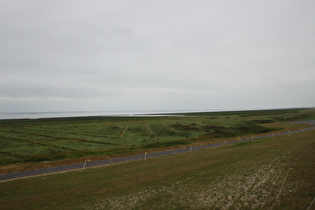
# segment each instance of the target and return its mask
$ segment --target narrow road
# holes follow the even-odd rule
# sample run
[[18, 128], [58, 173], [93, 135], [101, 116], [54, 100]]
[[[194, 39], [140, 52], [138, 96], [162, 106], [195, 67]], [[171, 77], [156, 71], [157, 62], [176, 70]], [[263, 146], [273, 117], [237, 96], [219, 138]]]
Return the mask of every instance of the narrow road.
[[103, 166], [111, 164], [143, 159], [175, 154], [208, 148], [220, 146], [246, 141], [257, 139], [267, 138], [275, 136], [287, 135], [290, 134], [313, 130], [315, 129], [315, 120], [313, 121], [303, 121], [289, 122], [295, 124], [310, 124], [312, 127], [307, 128], [290, 131], [288, 131], [277, 133], [258, 136], [253, 136], [250, 138], [246, 138], [235, 140], [205, 145], [173, 150], [158, 152], [141, 155], [132, 156], [113, 159], [103, 160], [96, 161], [76, 164], [47, 168], [38, 169], [34, 170], [19, 172], [4, 174], [0, 174], [0, 181], [32, 176], [45, 174], [58, 172], [62, 172], [79, 169], [86, 168], [90, 167]]

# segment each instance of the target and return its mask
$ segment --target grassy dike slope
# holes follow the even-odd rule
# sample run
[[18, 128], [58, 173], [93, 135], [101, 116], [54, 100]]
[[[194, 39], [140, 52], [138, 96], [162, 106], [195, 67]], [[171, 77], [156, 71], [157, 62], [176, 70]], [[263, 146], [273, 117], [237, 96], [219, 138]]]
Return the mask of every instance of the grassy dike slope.
[[5, 182], [0, 183], [0, 197], [1, 209], [116, 209], [177, 209], [246, 208], [264, 208], [307, 209], [315, 195], [315, 131], [304, 132], [304, 133], [245, 142], [227, 146], [181, 154], [113, 165], [104, 167], [36, 177]]

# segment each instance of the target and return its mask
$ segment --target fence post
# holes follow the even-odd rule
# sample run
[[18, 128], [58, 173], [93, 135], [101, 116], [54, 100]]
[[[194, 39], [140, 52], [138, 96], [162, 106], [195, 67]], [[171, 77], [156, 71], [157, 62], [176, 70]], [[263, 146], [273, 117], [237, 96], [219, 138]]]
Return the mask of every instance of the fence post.
[[84, 170], [86, 166], [86, 163], [91, 161], [92, 160], [88, 159], [86, 160], [85, 161], [83, 167]]
[[146, 160], [147, 152], [145, 152], [144, 156], [144, 160]]
[[190, 152], [192, 152], [192, 146], [190, 144]]
[[307, 210], [310, 210], [313, 204], [314, 204], [315, 198], [314, 198]]

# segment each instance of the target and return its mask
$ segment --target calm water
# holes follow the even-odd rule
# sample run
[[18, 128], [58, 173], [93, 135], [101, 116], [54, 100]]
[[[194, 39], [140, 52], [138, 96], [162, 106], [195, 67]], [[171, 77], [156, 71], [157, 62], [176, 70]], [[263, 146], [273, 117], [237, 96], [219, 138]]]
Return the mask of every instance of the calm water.
[[[250, 109], [209, 109], [205, 110], [153, 110], [147, 111], [149, 110], [143, 111], [83, 111], [61, 112], [23, 112], [1, 113], [0, 111], [0, 120], [3, 119], [30, 119], [49, 118], [72, 117], [76, 117], [99, 116], [138, 116], [136, 117], [143, 116], [174, 116], [171, 114], [178, 113], [183, 113], [206, 112], [210, 112], [227, 111], [231, 111], [252, 110]], [[180, 115], [174, 115], [178, 117]]]
[[[148, 116], [146, 115], [155, 116], [171, 116], [167, 113], [175, 113], [192, 112], [196, 112], [211, 111], [209, 110], [189, 111], [185, 111], [165, 110], [163, 111], [139, 111], [135, 112], [131, 111], [118, 111], [114, 112], [114, 111], [109, 112], [100, 111], [94, 112], [90, 111], [80, 112], [27, 112], [5, 113], [0, 113], [0, 119], [30, 119], [49, 118], [72, 117], [76, 117], [97, 116]], [[211, 110], [214, 111], [224, 111], [222, 110]], [[155, 115], [155, 114], [159, 114], [160, 115]]]
[[106, 116], [123, 115], [128, 113], [103, 112], [16, 112], [14, 113], [0, 113], [0, 119], [30, 119], [49, 118], [67, 117], [71, 117], [90, 116]]

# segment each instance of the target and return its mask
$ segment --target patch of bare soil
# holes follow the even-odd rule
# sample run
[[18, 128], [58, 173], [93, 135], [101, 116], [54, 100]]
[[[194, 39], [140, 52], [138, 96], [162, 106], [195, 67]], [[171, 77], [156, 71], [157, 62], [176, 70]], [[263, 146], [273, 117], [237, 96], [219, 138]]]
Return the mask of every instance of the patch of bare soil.
[[276, 208], [280, 206], [281, 197], [295, 190], [293, 185], [287, 182], [287, 177], [296, 163], [287, 161], [283, 157], [279, 156], [272, 161], [249, 174], [235, 175], [230, 175], [223, 179], [217, 182], [211, 181], [200, 186], [190, 185], [189, 178], [185, 181], [175, 183], [171, 186], [166, 186], [156, 189], [149, 189], [128, 195], [118, 196], [94, 205], [91, 209], [131, 209], [139, 207], [153, 199], [160, 197], [168, 198], [163, 202], [159, 203], [159, 208], [161, 209], [170, 207], [170, 203], [175, 203], [177, 207], [180, 206], [187, 208], [198, 209], [206, 209], [210, 208], [227, 209], [231, 208], [240, 209], [247, 208], [251, 209], [262, 208]]
[[253, 209], [258, 208], [262, 208], [266, 206], [274, 207], [280, 204], [280, 197], [285, 195], [289, 188], [286, 181], [292, 166], [296, 163], [292, 162], [285, 162], [280, 156], [270, 163], [263, 166], [258, 170], [251, 174], [243, 175], [231, 175], [219, 182], [208, 186], [200, 190], [201, 192], [192, 193], [189, 197], [193, 198], [188, 200], [183, 200], [187, 205], [196, 207], [197, 208], [203, 208], [212, 206], [223, 209], [229, 209], [230, 207], [239, 208], [248, 208]]

